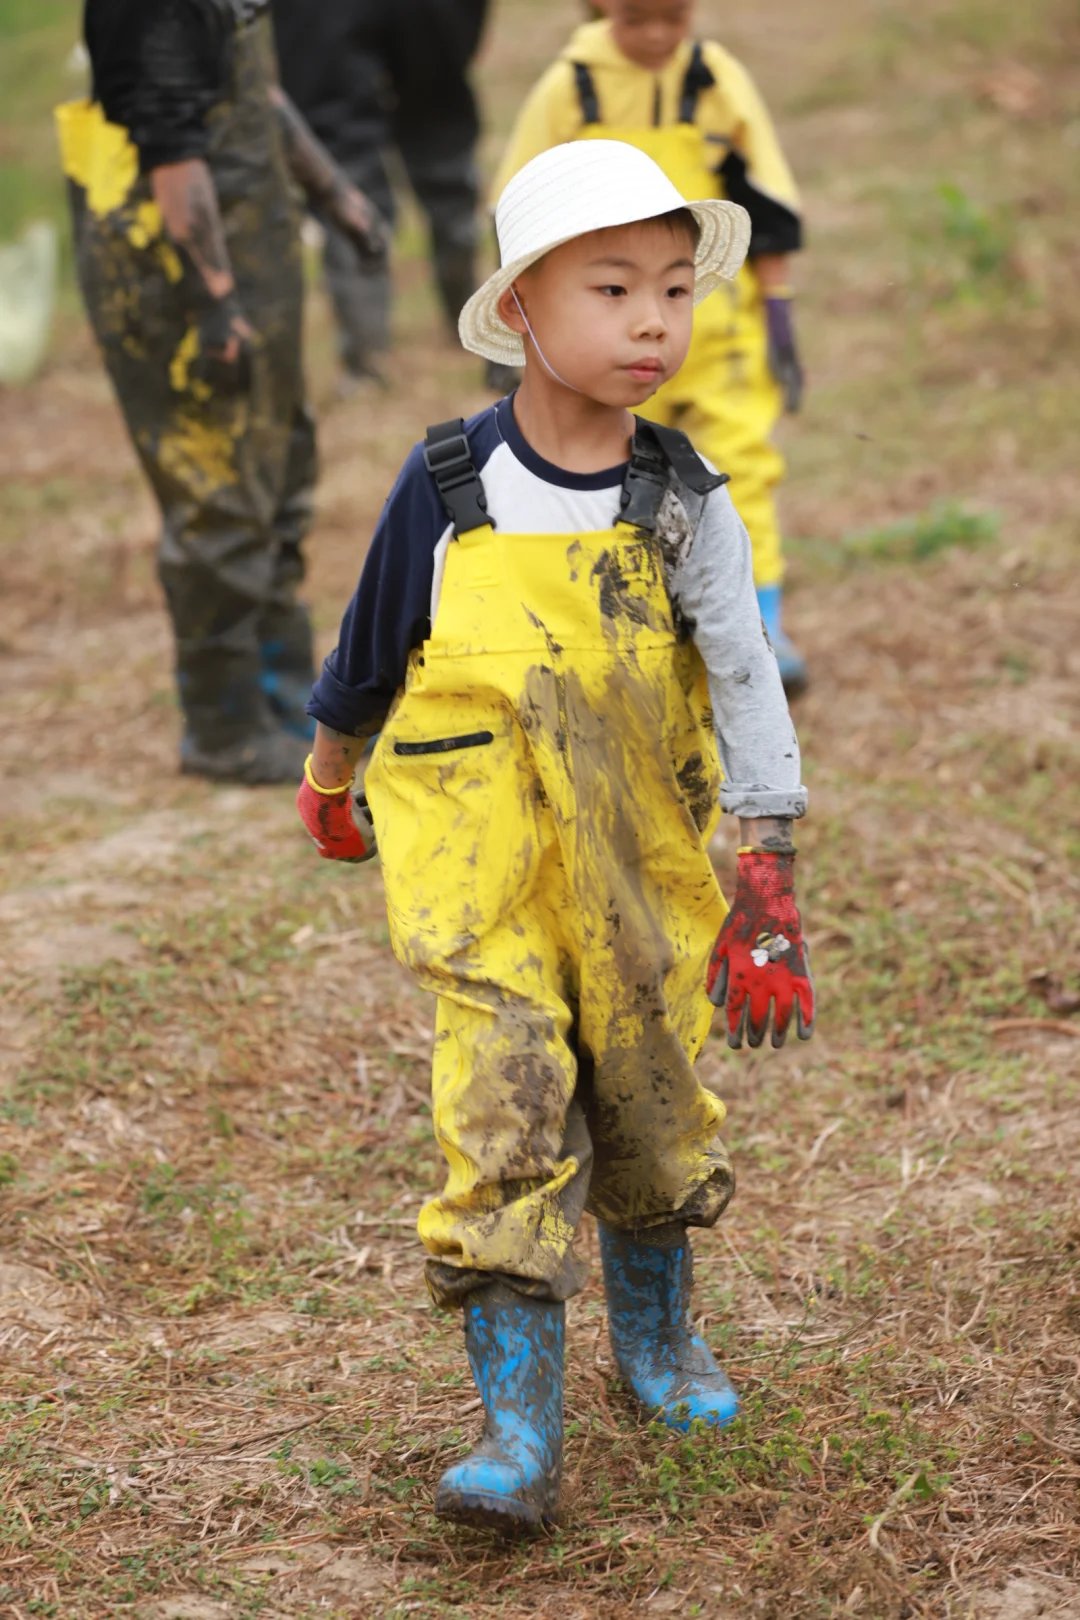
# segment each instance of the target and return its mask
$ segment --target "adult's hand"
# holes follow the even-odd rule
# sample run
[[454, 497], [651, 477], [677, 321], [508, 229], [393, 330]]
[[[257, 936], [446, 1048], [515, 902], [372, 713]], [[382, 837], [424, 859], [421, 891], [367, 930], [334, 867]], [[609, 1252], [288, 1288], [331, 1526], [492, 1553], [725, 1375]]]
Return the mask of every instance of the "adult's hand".
[[189, 373], [203, 382], [216, 393], [243, 392], [249, 388], [251, 380], [252, 356], [256, 340], [254, 331], [244, 316], [234, 292], [215, 302], [208, 300], [195, 312], [199, 351], [190, 362]]
[[180, 260], [181, 272], [179, 291], [197, 335], [196, 351], [188, 357], [188, 374], [218, 392], [240, 391], [249, 387], [254, 334], [241, 309], [227, 249], [213, 180], [207, 164], [199, 158], [155, 167], [151, 172], [151, 189], [161, 211], [164, 229]]
[[292, 175], [305, 192], [312, 207], [323, 211], [329, 219], [351, 239], [364, 260], [377, 261], [385, 257], [389, 243], [389, 232], [376, 207], [348, 178], [345, 172], [314, 133], [303, 116], [282, 88], [276, 85], [270, 91], [271, 102], [277, 114]]

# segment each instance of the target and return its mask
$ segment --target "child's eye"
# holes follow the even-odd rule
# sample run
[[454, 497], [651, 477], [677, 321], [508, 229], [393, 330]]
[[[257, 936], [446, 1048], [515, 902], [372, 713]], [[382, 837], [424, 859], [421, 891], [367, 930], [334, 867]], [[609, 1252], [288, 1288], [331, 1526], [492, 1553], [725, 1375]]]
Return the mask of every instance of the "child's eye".
[[666, 296], [674, 300], [682, 299], [691, 296], [691, 290], [687, 287], [683, 285], [677, 285], [668, 289]]
[[598, 289], [603, 296], [612, 298], [625, 296], [626, 292], [626, 288], [616, 284], [610, 284], [602, 286]]

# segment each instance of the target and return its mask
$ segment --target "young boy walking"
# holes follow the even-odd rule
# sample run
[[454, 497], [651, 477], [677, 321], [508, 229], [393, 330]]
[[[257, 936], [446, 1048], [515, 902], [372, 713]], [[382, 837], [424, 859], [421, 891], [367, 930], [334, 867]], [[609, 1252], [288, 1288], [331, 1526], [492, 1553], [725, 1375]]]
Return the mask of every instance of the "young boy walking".
[[[682, 434], [631, 415], [680, 366], [690, 345], [694, 304], [739, 270], [750, 230], [741, 208], [716, 198], [688, 205], [649, 157], [620, 141], [558, 146], [526, 166], [504, 191], [496, 221], [503, 265], [465, 306], [459, 327], [466, 349], [525, 370], [519, 391], [470, 420], [433, 427], [409, 456], [381, 517], [356, 593], [308, 707], [319, 725], [297, 805], [323, 856], [362, 861], [375, 851], [372, 818], [349, 790], [367, 738], [381, 732], [364, 782], [382, 859], [394, 952], [438, 998], [433, 1074], [434, 1129], [449, 1164], [446, 1185], [419, 1216], [430, 1291], [440, 1306], [463, 1305], [467, 1355], [488, 1416], [481, 1444], [442, 1477], [435, 1510], [476, 1524], [535, 1525], [554, 1515], [562, 1460], [564, 1303], [582, 1284], [572, 1245], [584, 1209], [597, 1216], [615, 1365], [642, 1410], [676, 1427], [731, 1420], [737, 1397], [690, 1322], [691, 1255], [686, 1228], [714, 1224], [734, 1191], [731, 1164], [717, 1133], [725, 1107], [694, 1075], [715, 1002], [725, 1006], [730, 1045], [811, 1034], [815, 1003], [794, 895], [791, 823], [805, 811], [798, 746], [753, 589], [749, 542], [724, 485]], [[705, 848], [721, 807], [743, 819], [737, 891], [728, 915]]]
[[693, 0], [605, 0], [603, 19], [581, 25], [526, 99], [492, 188], [495, 197], [526, 162], [553, 145], [580, 139], [615, 138], [632, 143], [653, 157], [686, 198], [726, 197], [745, 207], [751, 222], [749, 258], [741, 273], [700, 311], [686, 364], [649, 403], [646, 414], [654, 421], [680, 425], [703, 454], [730, 474], [732, 498], [751, 535], [759, 603], [789, 694], [806, 687], [806, 663], [782, 629], [783, 557], [773, 493], [785, 467], [771, 437], [782, 408], [794, 413], [802, 400], [802, 376], [794, 336], [787, 256], [801, 247], [802, 230], [796, 188], [765, 105], [745, 68], [717, 42], [692, 40]]

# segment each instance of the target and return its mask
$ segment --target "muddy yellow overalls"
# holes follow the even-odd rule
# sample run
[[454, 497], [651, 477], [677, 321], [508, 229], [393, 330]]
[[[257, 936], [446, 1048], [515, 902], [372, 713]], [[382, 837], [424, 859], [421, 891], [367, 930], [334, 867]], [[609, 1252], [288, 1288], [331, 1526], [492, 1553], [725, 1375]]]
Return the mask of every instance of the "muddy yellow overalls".
[[107, 121], [99, 103], [78, 100], [56, 109], [62, 161], [70, 185], [77, 267], [86, 308], [134, 445], [163, 514], [159, 569], [176, 634], [180, 695], [190, 729], [210, 748], [217, 732], [257, 726], [266, 703], [299, 679], [304, 689], [291, 705], [301, 716], [312, 676], [310, 626], [295, 591], [303, 573], [301, 543], [311, 520], [315, 465], [314, 424], [305, 404], [301, 356], [303, 283], [298, 208], [269, 91], [277, 79], [269, 11], [250, 18], [236, 0], [214, 0], [224, 13], [230, 42], [221, 99], [207, 117], [208, 155], [240, 306], [256, 333], [250, 387], [216, 394], [190, 373], [199, 340], [180, 293], [181, 268], [128, 131]]
[[[769, 368], [764, 307], [757, 280], [749, 265], [744, 265], [735, 281], [725, 282], [695, 310], [693, 338], [685, 365], [642, 408], [646, 416], [662, 425], [677, 422], [704, 457], [729, 471], [731, 496], [751, 538], [755, 584], [762, 588], [780, 583], [783, 573], [781, 542], [773, 493], [784, 472], [784, 460], [770, 439], [781, 412], [782, 396]], [[723, 195], [722, 183], [695, 115], [704, 64], [698, 44], [687, 71], [676, 124], [636, 129], [605, 125], [592, 76], [585, 63], [572, 64], [584, 122], [577, 139], [615, 139], [634, 145], [653, 159], [688, 201]]]
[[563, 1299], [580, 1284], [570, 1247], [584, 1207], [617, 1227], [650, 1226], [674, 1219], [712, 1225], [733, 1190], [730, 1162], [717, 1136], [724, 1105], [698, 1082], [692, 1067], [709, 1030], [711, 1009], [703, 988], [707, 959], [726, 911], [705, 846], [717, 818], [720, 772], [700, 655], [673, 621], [656, 513], [670, 478], [660, 436], [703, 492], [717, 484], [682, 435], [640, 422], [624, 493], [623, 517], [607, 531], [577, 534], [508, 534], [491, 528], [460, 421], [430, 431], [426, 456], [455, 527], [430, 637], [411, 659], [405, 684], [376, 747], [365, 783], [378, 834], [394, 952], [438, 998], [433, 1074], [433, 1126], [450, 1168], [445, 1188], [419, 1216], [432, 1295], [446, 1305], [495, 1272], [525, 1289]]

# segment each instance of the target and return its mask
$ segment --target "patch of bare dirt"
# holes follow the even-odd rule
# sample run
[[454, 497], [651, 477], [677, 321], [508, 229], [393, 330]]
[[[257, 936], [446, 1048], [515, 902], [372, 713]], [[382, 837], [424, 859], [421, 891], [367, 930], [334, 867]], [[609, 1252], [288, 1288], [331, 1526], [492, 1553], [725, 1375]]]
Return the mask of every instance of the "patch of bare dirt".
[[975, 1593], [972, 1610], [975, 1620], [1053, 1620], [1077, 1620], [1080, 1615], [1080, 1589], [1029, 1578], [1013, 1578], [1000, 1591]]

